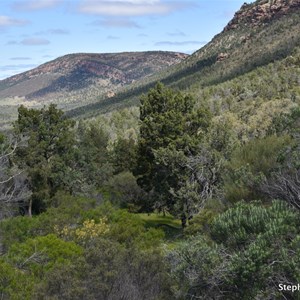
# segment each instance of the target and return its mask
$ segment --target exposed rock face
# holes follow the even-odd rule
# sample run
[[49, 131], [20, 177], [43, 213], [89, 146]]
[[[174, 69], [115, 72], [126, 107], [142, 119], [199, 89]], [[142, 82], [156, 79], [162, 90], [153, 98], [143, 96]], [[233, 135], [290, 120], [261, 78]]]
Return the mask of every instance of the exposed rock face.
[[217, 57], [217, 62], [222, 61], [228, 57], [228, 54], [226, 53], [219, 53]]
[[[26, 99], [42, 101], [48, 99], [57, 99], [60, 97], [67, 97], [71, 93], [76, 93], [81, 90], [86, 100], [87, 95], [94, 98], [101, 93], [110, 97], [115, 93], [115, 89], [128, 85], [162, 70], [167, 67], [180, 62], [189, 55], [175, 52], [151, 51], [149, 52], [131, 52], [117, 53], [95, 54], [72, 54], [64, 56], [44, 64], [36, 68], [0, 81], [0, 97], [26, 97]], [[71, 95], [79, 100], [81, 96]]]
[[111, 91], [108, 91], [106, 95], [108, 99], [109, 98], [114, 97], [116, 95], [115, 92]]
[[251, 4], [244, 3], [240, 10], [236, 12], [234, 17], [224, 29], [224, 31], [232, 30], [242, 25], [254, 27], [264, 24], [268, 22], [274, 18], [278, 18], [286, 14], [291, 11], [295, 11], [300, 9], [300, 0], [261, 0], [255, 2]]

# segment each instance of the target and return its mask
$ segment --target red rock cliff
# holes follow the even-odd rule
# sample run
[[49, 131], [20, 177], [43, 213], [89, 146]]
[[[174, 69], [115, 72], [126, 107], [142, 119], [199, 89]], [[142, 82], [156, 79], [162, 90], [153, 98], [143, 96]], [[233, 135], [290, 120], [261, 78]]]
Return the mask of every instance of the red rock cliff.
[[260, 0], [262, 1], [257, 1], [251, 4], [244, 3], [240, 10], [236, 12], [234, 17], [228, 24], [224, 29], [224, 31], [232, 30], [239, 27], [241, 25], [254, 27], [268, 22], [272, 19], [281, 17], [281, 16], [293, 11], [300, 10], [300, 0]]

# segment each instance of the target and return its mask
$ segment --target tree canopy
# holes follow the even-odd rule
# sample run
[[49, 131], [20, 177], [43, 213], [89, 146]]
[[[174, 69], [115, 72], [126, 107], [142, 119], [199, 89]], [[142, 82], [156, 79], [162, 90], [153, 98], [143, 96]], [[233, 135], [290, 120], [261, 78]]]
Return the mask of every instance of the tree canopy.
[[187, 157], [194, 154], [198, 145], [202, 138], [210, 123], [211, 116], [207, 109], [202, 107], [196, 109], [194, 98], [190, 95], [185, 95], [165, 87], [159, 82], [155, 88], [150, 90], [141, 100], [140, 115], [140, 136], [138, 142], [138, 151], [137, 166], [135, 174], [138, 176], [138, 184], [150, 194], [146, 207], [149, 211], [154, 208], [173, 210], [175, 203], [175, 199], [172, 195], [171, 190], [178, 190], [182, 184], [186, 181], [187, 172], [186, 163]]

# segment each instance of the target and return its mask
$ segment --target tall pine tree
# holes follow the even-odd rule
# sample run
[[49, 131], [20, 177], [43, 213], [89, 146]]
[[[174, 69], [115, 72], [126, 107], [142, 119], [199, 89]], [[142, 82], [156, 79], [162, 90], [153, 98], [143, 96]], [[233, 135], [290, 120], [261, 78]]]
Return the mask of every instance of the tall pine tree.
[[48, 108], [36, 109], [29, 109], [21, 105], [18, 110], [18, 118], [14, 125], [16, 133], [20, 142], [16, 154], [17, 163], [20, 168], [25, 170], [28, 177], [28, 184], [32, 194], [28, 206], [28, 211], [29, 215], [43, 211], [47, 205], [52, 196], [60, 189], [71, 192], [74, 173], [73, 168], [74, 161], [73, 150], [75, 141], [72, 129], [75, 122], [65, 118], [63, 112], [54, 105], [52, 103]]
[[141, 100], [140, 115], [141, 126], [140, 127], [140, 135], [138, 143], [138, 150], [137, 167], [134, 174], [138, 177], [138, 183], [144, 190], [148, 192], [149, 197], [143, 208], [149, 211], [155, 208], [160, 210], [173, 212], [178, 203], [172, 192], [178, 190], [186, 179], [188, 171], [186, 165], [187, 157], [195, 154], [197, 147], [210, 123], [211, 116], [208, 110], [204, 108], [195, 109], [195, 101], [191, 95], [184, 95], [181, 93], [165, 87], [159, 82], [155, 88], [150, 90], [147, 95], [143, 96]]

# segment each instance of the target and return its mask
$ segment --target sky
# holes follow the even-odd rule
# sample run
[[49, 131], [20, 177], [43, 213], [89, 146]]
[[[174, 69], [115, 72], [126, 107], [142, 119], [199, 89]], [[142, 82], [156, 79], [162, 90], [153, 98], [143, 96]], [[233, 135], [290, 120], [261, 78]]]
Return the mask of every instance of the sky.
[[115, 0], [0, 0], [0, 80], [36, 67], [41, 64], [70, 53], [111, 53], [133, 51], [148, 51], [157, 50], [183, 52], [190, 54], [199, 49], [207, 43], [222, 30], [245, 1], [243, 0]]

